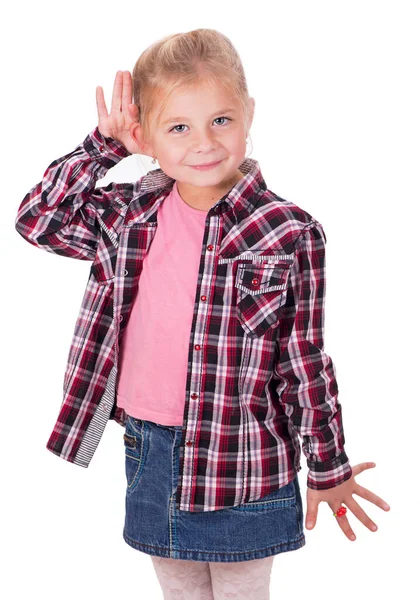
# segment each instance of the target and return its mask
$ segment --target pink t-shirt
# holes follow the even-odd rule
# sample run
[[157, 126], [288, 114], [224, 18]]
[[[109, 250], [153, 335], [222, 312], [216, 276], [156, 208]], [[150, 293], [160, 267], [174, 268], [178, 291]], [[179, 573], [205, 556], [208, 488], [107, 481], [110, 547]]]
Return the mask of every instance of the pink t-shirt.
[[133, 417], [167, 425], [182, 425], [184, 411], [189, 344], [199, 268], [207, 210], [199, 210], [191, 207], [181, 198], [175, 181], [172, 190], [159, 207], [157, 216], [158, 224], [154, 239], [144, 261], [138, 290], [129, 319], [121, 341], [117, 382], [117, 404]]

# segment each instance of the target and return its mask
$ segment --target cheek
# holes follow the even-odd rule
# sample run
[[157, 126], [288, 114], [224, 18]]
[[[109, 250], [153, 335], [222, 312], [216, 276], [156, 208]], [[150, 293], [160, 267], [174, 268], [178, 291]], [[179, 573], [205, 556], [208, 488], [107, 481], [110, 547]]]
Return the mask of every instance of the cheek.
[[173, 142], [167, 143], [162, 144], [157, 148], [161, 163], [162, 162], [175, 163], [179, 162], [182, 158], [183, 154], [183, 150], [180, 145]]
[[232, 144], [239, 148], [245, 148], [246, 146], [246, 138], [243, 131], [242, 130], [238, 128], [235, 132], [231, 137]]
[[230, 149], [233, 154], [238, 155], [245, 154], [247, 150], [246, 139], [243, 138], [243, 136], [237, 136], [232, 140], [230, 145]]

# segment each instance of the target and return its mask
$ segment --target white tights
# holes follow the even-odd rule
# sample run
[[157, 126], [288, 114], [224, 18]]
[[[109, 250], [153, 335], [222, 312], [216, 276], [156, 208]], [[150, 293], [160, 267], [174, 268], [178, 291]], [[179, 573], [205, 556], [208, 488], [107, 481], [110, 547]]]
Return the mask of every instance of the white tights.
[[271, 573], [274, 556], [270, 556], [265, 558], [245, 561], [224, 563], [220, 562], [202, 562], [151, 556], [156, 573], [164, 595], [164, 600], [269, 600], [269, 589]]

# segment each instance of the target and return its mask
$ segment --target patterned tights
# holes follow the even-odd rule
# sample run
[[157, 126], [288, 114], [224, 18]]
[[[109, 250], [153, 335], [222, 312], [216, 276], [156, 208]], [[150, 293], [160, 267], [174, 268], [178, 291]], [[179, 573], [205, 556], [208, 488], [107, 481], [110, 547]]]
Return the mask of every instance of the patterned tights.
[[152, 556], [153, 564], [164, 595], [164, 600], [269, 600], [269, 589], [271, 573], [274, 556], [270, 556], [262, 559], [226, 563], [193, 561]]

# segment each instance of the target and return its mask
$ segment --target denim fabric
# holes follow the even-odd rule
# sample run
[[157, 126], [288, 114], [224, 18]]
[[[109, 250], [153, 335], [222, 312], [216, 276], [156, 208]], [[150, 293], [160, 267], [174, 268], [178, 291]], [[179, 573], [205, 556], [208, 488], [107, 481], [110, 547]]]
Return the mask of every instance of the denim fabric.
[[198, 512], [179, 511], [175, 506], [175, 494], [178, 480], [179, 454], [182, 431], [182, 426], [166, 426], [128, 416], [124, 434], [125, 468], [127, 482], [125, 523], [123, 533], [124, 540], [132, 547], [153, 556], [210, 562], [236, 562], [261, 558], [300, 548], [306, 544], [303, 526], [302, 500], [297, 476], [286, 485], [258, 500], [222, 510]]

